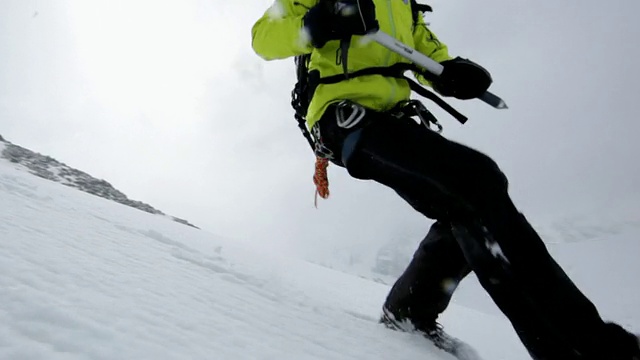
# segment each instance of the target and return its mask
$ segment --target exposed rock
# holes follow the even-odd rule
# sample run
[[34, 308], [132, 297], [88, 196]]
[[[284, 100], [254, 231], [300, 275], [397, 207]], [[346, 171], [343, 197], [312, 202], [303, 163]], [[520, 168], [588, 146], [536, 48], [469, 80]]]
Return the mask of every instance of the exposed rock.
[[[145, 203], [129, 199], [126, 195], [114, 188], [111, 184], [104, 180], [97, 179], [84, 172], [74, 169], [52, 158], [6, 142], [6, 147], [2, 152], [1, 157], [5, 158], [14, 163], [20, 164], [25, 167], [33, 174], [42, 178], [61, 183], [88, 193], [123, 204], [149, 213], [161, 215], [167, 215]], [[175, 221], [196, 228], [198, 228], [186, 220], [172, 217], [171, 217]], [[4, 140], [0, 135], [0, 140]]]

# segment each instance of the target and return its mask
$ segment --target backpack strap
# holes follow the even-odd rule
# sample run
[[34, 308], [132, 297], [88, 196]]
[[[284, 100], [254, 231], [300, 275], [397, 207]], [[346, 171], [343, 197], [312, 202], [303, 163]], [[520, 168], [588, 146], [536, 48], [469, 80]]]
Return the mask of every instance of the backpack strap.
[[316, 144], [306, 126], [306, 116], [309, 104], [313, 95], [310, 86], [308, 65], [310, 60], [310, 54], [295, 56], [294, 60], [296, 67], [297, 81], [291, 93], [291, 105], [295, 112], [294, 116], [298, 123], [298, 126], [302, 133], [315, 153], [316, 148]]
[[[355, 77], [369, 75], [379, 75], [405, 79], [409, 83], [411, 90], [422, 96], [429, 99], [441, 107], [463, 124], [468, 119], [436, 95], [404, 75], [405, 70], [420, 73], [428, 79], [430, 74], [424, 74], [415, 64], [400, 63], [387, 67], [375, 67], [363, 69], [352, 73], [346, 72], [342, 74], [321, 78], [318, 71], [309, 71], [308, 67], [310, 59], [310, 54], [295, 56], [295, 62], [298, 82], [294, 86], [291, 105], [295, 111], [295, 117], [301, 131], [313, 150], [316, 151], [316, 143], [306, 126], [306, 118], [308, 107], [316, 88], [320, 84], [332, 84]], [[420, 13], [433, 11], [431, 6], [424, 4], [418, 4], [416, 0], [410, 0], [414, 25], [418, 22]], [[340, 55], [340, 61], [345, 69], [348, 46]]]
[[425, 72], [416, 65], [412, 63], [397, 63], [387, 67], [372, 67], [359, 70], [348, 74], [348, 76], [341, 74], [318, 78], [311, 77], [309, 84], [310, 97], [312, 97], [317, 86], [321, 84], [334, 84], [357, 77], [371, 75], [378, 75], [406, 80], [409, 84], [411, 90], [432, 101], [451, 115], [463, 125], [469, 119], [435, 94], [411, 79], [404, 75], [404, 71], [412, 71], [421, 74], [426, 78], [432, 80], [433, 76]]

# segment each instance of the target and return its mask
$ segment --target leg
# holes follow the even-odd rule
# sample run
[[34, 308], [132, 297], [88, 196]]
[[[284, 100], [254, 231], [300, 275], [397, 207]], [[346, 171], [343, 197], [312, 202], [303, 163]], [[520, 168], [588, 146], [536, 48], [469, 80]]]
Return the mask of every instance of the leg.
[[420, 244], [407, 268], [394, 284], [384, 304], [385, 308], [393, 314], [396, 320], [402, 321], [407, 320], [411, 322], [415, 328], [426, 332], [433, 327], [439, 314], [445, 310], [451, 299], [453, 293], [459, 282], [471, 271], [451, 231], [451, 227], [437, 221]]
[[[467, 260], [485, 288], [502, 311], [508, 316], [522, 341], [536, 359], [610, 359], [631, 360], [631, 351], [638, 351], [631, 348], [631, 335], [612, 324], [605, 324], [592, 304], [575, 286], [548, 253], [541, 239], [515, 207], [508, 196], [506, 179], [492, 160], [479, 152], [448, 140], [408, 120], [390, 119], [378, 119], [358, 133], [349, 134], [344, 143], [355, 142], [351, 137], [357, 136], [356, 146], [342, 154], [343, 162], [351, 175], [360, 179], [372, 179], [410, 197], [412, 206], [428, 216], [447, 220], [455, 224], [456, 239]], [[508, 262], [498, 262], [485, 246], [486, 238], [491, 238], [500, 248]]]

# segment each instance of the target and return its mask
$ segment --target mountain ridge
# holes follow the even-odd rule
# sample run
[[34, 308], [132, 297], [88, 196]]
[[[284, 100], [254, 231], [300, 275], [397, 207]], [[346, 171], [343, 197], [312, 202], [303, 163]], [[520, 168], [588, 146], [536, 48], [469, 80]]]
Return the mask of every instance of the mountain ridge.
[[87, 173], [71, 167], [51, 157], [36, 152], [14, 144], [8, 141], [0, 135], [0, 145], [5, 145], [0, 148], [0, 158], [5, 159], [15, 164], [21, 165], [30, 173], [36, 176], [68, 186], [90, 194], [110, 200], [149, 213], [168, 217], [174, 221], [195, 228], [199, 228], [186, 220], [168, 215], [163, 212], [144, 202], [130, 199], [127, 196], [105, 180], [96, 178]]

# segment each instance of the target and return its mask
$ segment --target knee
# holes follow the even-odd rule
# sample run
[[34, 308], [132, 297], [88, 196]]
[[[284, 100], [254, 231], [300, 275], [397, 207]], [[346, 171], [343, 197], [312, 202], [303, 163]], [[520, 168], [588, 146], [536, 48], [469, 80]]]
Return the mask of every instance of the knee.
[[471, 187], [474, 189], [472, 198], [476, 205], [481, 205], [487, 202], [496, 201], [508, 195], [508, 178], [493, 159], [479, 152], [477, 158], [474, 162], [473, 171], [470, 175]]
[[495, 161], [487, 156], [485, 156], [485, 160], [483, 165], [484, 169], [480, 178], [480, 181], [484, 182], [483, 185], [489, 189], [495, 191], [499, 193], [506, 193], [508, 190], [508, 179], [507, 177]]
[[345, 137], [342, 147], [341, 156], [341, 160], [350, 176], [357, 179], [366, 180], [370, 179], [371, 166], [373, 166], [366, 161], [366, 156], [359, 151], [362, 129], [357, 129]]

